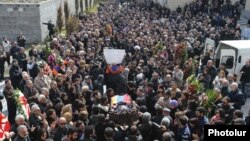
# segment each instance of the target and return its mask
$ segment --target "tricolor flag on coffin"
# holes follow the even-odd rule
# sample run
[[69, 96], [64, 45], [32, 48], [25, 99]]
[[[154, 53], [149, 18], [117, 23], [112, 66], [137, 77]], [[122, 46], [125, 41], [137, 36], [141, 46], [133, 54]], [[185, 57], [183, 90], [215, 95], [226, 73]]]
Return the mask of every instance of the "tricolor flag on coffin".
[[114, 106], [115, 107], [120, 103], [126, 103], [128, 105], [132, 104], [132, 102], [131, 97], [127, 94], [121, 96], [119, 95], [114, 96], [111, 98], [111, 102], [112, 108]]
[[19, 104], [17, 110], [17, 114], [20, 114], [23, 115], [28, 121], [30, 113], [30, 108], [28, 102], [27, 104], [27, 100], [24, 96], [23, 93], [19, 90], [15, 90], [14, 93], [17, 94], [18, 98], [18, 99], [17, 103]]
[[4, 140], [6, 136], [9, 136], [10, 124], [7, 117], [2, 113], [0, 111], [0, 141]]

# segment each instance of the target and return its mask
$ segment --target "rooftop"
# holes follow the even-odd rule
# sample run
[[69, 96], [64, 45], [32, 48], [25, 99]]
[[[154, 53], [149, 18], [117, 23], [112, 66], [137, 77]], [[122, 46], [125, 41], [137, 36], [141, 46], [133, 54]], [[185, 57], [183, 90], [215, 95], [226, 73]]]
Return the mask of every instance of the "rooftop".
[[226, 44], [232, 47], [238, 48], [242, 48], [247, 49], [245, 48], [249, 49], [250, 47], [250, 40], [235, 40], [231, 41], [220, 41], [221, 43]]
[[38, 3], [43, 1], [47, 1], [45, 0], [0, 0], [0, 3]]

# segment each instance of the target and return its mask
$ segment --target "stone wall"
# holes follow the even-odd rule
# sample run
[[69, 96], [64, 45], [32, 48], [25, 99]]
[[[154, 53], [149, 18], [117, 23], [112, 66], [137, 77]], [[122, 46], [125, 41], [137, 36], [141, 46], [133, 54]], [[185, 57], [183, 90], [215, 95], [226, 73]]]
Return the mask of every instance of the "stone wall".
[[[64, 6], [64, 1], [68, 1], [68, 3], [71, 14], [75, 14], [75, 0], [49, 0], [45, 1], [41, 1], [40, 3], [12, 3], [0, 2], [0, 41], [4, 36], [11, 40], [12, 41], [16, 41], [16, 38], [21, 31], [25, 37], [26, 36], [28, 44], [29, 43], [40, 42], [42, 41], [47, 37], [48, 33], [47, 26], [42, 24], [44, 22], [48, 22], [50, 19], [56, 26], [57, 10], [61, 4], [63, 9]], [[85, 11], [85, 4], [84, 0], [83, 1], [83, 7]], [[80, 6], [79, 9], [80, 11]]]
[[41, 40], [40, 31], [41, 33], [40, 26], [40, 18], [39, 4], [0, 4], [0, 40], [4, 36], [8, 37], [11, 41], [16, 40], [16, 38], [21, 31], [27, 38], [27, 40], [36, 41], [37, 41]]

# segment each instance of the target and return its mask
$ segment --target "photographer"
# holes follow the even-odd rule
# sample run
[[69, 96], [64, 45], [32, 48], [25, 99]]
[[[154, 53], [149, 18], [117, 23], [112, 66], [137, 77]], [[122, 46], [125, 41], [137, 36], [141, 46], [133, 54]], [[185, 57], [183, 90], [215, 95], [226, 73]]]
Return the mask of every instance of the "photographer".
[[52, 40], [55, 32], [54, 29], [54, 25], [50, 19], [48, 22], [49, 23], [44, 23], [42, 24], [47, 25], [47, 29], [49, 30], [49, 34], [50, 40]]

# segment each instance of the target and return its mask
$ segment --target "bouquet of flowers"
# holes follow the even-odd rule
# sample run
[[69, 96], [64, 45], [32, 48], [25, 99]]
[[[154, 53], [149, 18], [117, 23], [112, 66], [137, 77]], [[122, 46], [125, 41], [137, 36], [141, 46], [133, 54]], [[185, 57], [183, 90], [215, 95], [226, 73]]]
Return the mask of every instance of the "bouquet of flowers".
[[188, 58], [187, 49], [187, 47], [185, 43], [181, 43], [177, 45], [175, 52], [175, 61], [180, 63], [182, 65], [185, 63]]
[[51, 68], [53, 68], [56, 64], [56, 58], [54, 54], [52, 52], [48, 57], [47, 61]]
[[187, 85], [186, 90], [188, 91], [189, 95], [189, 97], [193, 99], [197, 97], [203, 90], [203, 86], [202, 85], [195, 77], [195, 75], [191, 75], [191, 76], [187, 78]]
[[211, 90], [207, 90], [206, 93], [206, 94], [202, 100], [200, 104], [202, 106], [206, 108], [206, 109], [211, 108], [214, 106], [214, 103], [217, 97], [216, 98], [216, 94], [214, 90], [210, 89]]

